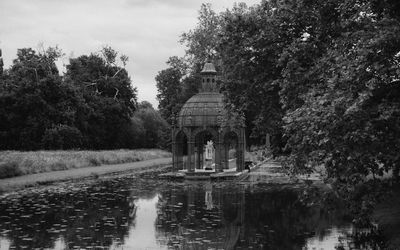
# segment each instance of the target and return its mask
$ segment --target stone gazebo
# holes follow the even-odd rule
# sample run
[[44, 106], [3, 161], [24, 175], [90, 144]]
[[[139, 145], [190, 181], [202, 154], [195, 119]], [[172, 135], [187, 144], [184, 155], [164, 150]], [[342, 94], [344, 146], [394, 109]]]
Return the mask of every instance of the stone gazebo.
[[[191, 172], [200, 172], [206, 169], [211, 172], [223, 172], [223, 170], [236, 163], [236, 171], [242, 171], [244, 167], [245, 141], [245, 127], [243, 117], [236, 114], [225, 109], [224, 96], [219, 92], [219, 88], [217, 84], [217, 73], [212, 63], [206, 63], [201, 73], [201, 84], [200, 92], [189, 99], [183, 106], [173, 126], [172, 133], [173, 171], [184, 170]], [[213, 155], [212, 159], [205, 159], [205, 151], [206, 147], [213, 147]], [[229, 149], [235, 149], [236, 162], [229, 164]], [[211, 165], [209, 161], [213, 161]]]

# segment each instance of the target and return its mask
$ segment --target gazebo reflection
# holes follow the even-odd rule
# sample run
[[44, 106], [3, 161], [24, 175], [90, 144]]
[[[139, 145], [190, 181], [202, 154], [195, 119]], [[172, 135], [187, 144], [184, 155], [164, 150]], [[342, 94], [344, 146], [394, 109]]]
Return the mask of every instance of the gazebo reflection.
[[184, 193], [171, 191], [162, 194], [164, 200], [168, 200], [169, 202], [161, 204], [156, 222], [157, 231], [156, 236], [161, 245], [166, 245], [180, 249], [233, 249], [244, 235], [244, 190], [235, 193], [231, 193], [214, 187], [211, 183], [207, 183], [202, 187], [190, 186], [186, 187]]
[[212, 210], [214, 207], [212, 196], [212, 185], [211, 183], [207, 183], [206, 185], [205, 202], [207, 211], [208, 210]]

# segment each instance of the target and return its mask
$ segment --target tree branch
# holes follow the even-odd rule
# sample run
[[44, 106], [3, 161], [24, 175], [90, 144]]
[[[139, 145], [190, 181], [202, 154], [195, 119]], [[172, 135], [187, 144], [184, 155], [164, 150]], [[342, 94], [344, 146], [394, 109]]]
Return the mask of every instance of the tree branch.
[[116, 88], [116, 92], [114, 96], [114, 99], [115, 101], [119, 92], [119, 89], [114, 87], [115, 90]]
[[113, 78], [124, 68], [120, 68], [113, 76], [112, 78]]

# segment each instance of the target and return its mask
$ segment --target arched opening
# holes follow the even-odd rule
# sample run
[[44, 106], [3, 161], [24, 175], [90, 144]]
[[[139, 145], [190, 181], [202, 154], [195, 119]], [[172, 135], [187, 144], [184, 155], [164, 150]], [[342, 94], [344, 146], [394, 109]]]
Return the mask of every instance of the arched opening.
[[177, 170], [181, 170], [186, 168], [187, 154], [188, 143], [186, 134], [181, 130], [176, 134], [175, 141], [175, 164], [177, 168]]
[[207, 130], [203, 130], [195, 135], [195, 141], [194, 156], [195, 168], [198, 169], [204, 170], [215, 171], [215, 165], [216, 147], [215, 142], [216, 144], [216, 139], [211, 132]]
[[239, 147], [239, 138], [236, 132], [231, 131], [227, 133], [226, 133], [224, 137], [224, 169], [238, 168], [236, 167], [240, 165], [239, 159], [240, 159], [239, 153], [240, 154], [241, 153]]

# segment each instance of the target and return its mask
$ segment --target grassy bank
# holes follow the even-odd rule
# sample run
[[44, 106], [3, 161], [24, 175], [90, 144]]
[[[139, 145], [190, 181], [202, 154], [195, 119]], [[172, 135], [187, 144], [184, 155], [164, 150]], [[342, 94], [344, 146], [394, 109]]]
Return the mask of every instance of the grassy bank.
[[118, 150], [96, 151], [33, 151], [29, 152], [9, 151], [0, 151], [0, 179], [16, 176], [62, 170], [87, 167], [93, 167], [102, 165], [128, 163], [159, 158], [168, 157], [171, 155], [169, 152], [157, 149], [141, 149], [137, 150]]

